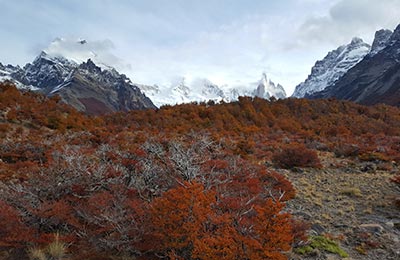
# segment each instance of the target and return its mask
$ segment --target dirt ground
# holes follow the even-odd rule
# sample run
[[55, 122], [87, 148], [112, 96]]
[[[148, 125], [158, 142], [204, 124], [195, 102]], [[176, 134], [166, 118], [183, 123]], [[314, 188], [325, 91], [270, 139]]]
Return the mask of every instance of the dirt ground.
[[[356, 159], [335, 158], [333, 153], [319, 153], [323, 165], [323, 169], [299, 169], [289, 170], [275, 169], [290, 180], [296, 188], [297, 193], [296, 198], [288, 203], [288, 209], [294, 216], [306, 220], [312, 225], [310, 235], [327, 235], [337, 242], [341, 248], [349, 254], [348, 259], [379, 260], [390, 259], [400, 259], [400, 209], [395, 207], [394, 201], [400, 194], [400, 189], [389, 180], [399, 171], [399, 166], [392, 162], [362, 162]], [[322, 250], [316, 250], [308, 255], [301, 255], [294, 252], [290, 254], [289, 259], [341, 259], [339, 255], [329, 253]]]

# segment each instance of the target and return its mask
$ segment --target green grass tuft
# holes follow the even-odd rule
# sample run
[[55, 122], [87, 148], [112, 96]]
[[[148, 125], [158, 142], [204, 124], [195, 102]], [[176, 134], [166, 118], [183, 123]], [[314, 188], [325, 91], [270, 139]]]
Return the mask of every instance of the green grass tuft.
[[323, 250], [332, 253], [336, 254], [344, 258], [350, 256], [344, 250], [340, 248], [338, 244], [332, 240], [327, 238], [323, 236], [312, 236], [310, 239], [310, 244], [296, 249], [296, 252], [300, 254], [305, 255], [310, 253], [315, 249]]

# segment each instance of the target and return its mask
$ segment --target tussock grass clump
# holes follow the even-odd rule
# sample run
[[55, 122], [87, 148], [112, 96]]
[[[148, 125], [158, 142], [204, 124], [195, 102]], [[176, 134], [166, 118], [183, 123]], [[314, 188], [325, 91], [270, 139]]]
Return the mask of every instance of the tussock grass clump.
[[66, 259], [65, 256], [66, 256], [67, 246], [64, 242], [60, 241], [59, 234], [56, 234], [53, 242], [49, 244], [44, 248], [30, 248], [28, 252], [28, 254], [31, 260], [59, 260]]
[[341, 191], [340, 193], [344, 195], [346, 195], [350, 197], [362, 197], [362, 194], [360, 189], [355, 187], [351, 188], [346, 188], [342, 190]]

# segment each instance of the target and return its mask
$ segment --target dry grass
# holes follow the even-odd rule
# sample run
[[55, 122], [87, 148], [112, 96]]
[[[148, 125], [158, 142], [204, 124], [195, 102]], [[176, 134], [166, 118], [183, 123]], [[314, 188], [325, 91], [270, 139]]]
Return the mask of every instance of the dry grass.
[[48, 255], [52, 257], [52, 259], [56, 259], [58, 260], [63, 259], [66, 253], [67, 248], [66, 244], [60, 241], [59, 239], [59, 235], [57, 234], [54, 241], [50, 244], [47, 246], [46, 250], [48, 254]]
[[47, 260], [47, 257], [45, 253], [42, 249], [38, 248], [30, 248], [28, 252], [28, 255], [31, 260]]
[[28, 252], [29, 258], [32, 260], [60, 260], [65, 259], [67, 249], [67, 245], [64, 242], [60, 241], [59, 234], [56, 234], [55, 237], [54, 241], [42, 249], [40, 248], [30, 248]]
[[348, 188], [342, 189], [340, 193], [351, 197], [362, 197], [362, 194], [360, 189], [355, 187], [351, 187], [353, 188]]

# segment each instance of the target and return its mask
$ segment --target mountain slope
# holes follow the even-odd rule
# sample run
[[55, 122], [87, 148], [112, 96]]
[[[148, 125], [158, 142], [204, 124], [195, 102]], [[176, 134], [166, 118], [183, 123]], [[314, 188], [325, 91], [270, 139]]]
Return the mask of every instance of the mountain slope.
[[354, 38], [348, 45], [344, 45], [330, 52], [321, 60], [316, 62], [316, 63], [312, 69], [311, 73], [305, 81], [297, 86], [292, 96], [294, 97], [301, 98], [316, 92], [322, 91], [322, 90], [331, 85], [346, 73], [351, 68], [363, 59], [369, 52], [371, 46], [364, 42], [359, 38]]
[[[380, 44], [377, 52], [367, 56], [359, 63], [350, 70], [339, 80], [333, 85], [321, 92], [311, 96], [311, 98], [326, 98], [333, 97], [357, 102], [362, 104], [371, 105], [379, 103], [385, 103], [391, 105], [400, 106], [400, 24], [387, 40], [383, 41], [387, 45]], [[380, 32], [375, 35], [380, 35]]]
[[64, 81], [55, 87], [51, 87], [44, 90], [47, 95], [59, 95], [67, 103], [72, 105], [80, 111], [84, 111], [89, 114], [102, 114], [115, 111], [124, 111], [151, 108], [155, 108], [151, 100], [143, 95], [137, 86], [134, 86], [128, 78], [114, 70], [103, 70], [97, 66], [89, 59], [86, 63], [82, 63], [79, 67], [73, 69]]

